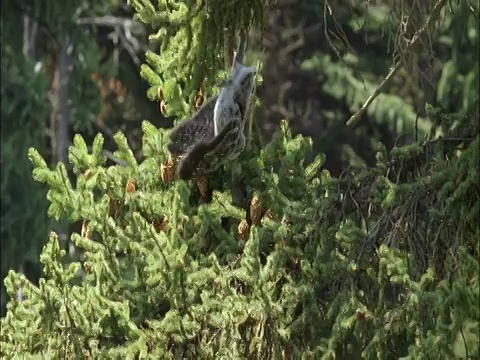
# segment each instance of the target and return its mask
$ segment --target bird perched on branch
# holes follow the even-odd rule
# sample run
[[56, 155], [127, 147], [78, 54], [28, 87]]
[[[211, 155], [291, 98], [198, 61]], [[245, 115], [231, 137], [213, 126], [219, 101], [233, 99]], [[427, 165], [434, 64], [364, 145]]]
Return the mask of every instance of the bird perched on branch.
[[203, 175], [213, 172], [226, 161], [230, 161], [238, 156], [243, 150], [246, 142], [244, 132], [247, 115], [250, 104], [255, 81], [256, 69], [242, 65], [239, 61], [235, 61], [231, 75], [222, 88], [219, 95], [211, 97], [199, 110], [193, 117], [178, 124], [170, 133], [170, 142], [168, 149], [172, 155], [180, 157], [180, 161], [176, 171], [181, 179], [188, 179], [194, 175]]
[[245, 146], [245, 139], [244, 130], [247, 119], [247, 115], [255, 79], [256, 69], [252, 67], [247, 67], [238, 62], [235, 62], [230, 80], [222, 89], [216, 101], [214, 109], [214, 133], [217, 137], [226, 125], [231, 122], [235, 123], [235, 127], [239, 129], [238, 134], [240, 135], [231, 143], [232, 151], [228, 154], [228, 160], [231, 160], [238, 156]]

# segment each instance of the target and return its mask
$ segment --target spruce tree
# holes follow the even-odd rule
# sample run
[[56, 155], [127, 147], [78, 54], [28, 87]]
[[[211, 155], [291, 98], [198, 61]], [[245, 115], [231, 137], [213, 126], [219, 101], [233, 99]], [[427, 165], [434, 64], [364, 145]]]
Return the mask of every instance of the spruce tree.
[[[236, 162], [228, 164], [207, 178], [211, 196], [206, 196], [204, 182], [175, 180], [172, 160], [167, 150], [169, 129], [158, 129], [146, 120], [143, 124], [143, 161], [136, 160], [123, 133], [114, 135], [118, 148], [114, 155], [123, 165], [107, 166], [102, 150], [103, 136], [97, 135], [90, 150], [83, 138], [77, 134], [69, 151], [69, 161], [76, 175], [76, 183], [70, 182], [64, 163], [51, 170], [35, 148], [29, 150], [35, 180], [48, 185], [49, 217], [84, 222], [81, 233], [72, 234], [72, 241], [84, 253], [80, 262], [66, 263], [57, 235], [53, 232], [40, 257], [45, 271], [38, 288], [13, 270], [4, 281], [11, 297], [6, 318], [2, 320], [1, 355], [50, 358], [261, 358], [428, 358], [433, 354], [442, 358], [478, 356], [478, 261], [479, 183], [477, 175], [479, 154], [478, 118], [455, 115], [439, 116], [438, 109], [428, 108], [432, 121], [445, 130], [443, 139], [436, 137], [434, 130], [428, 140], [387, 151], [379, 145], [375, 167], [355, 167], [337, 179], [321, 168], [324, 158], [321, 154], [309, 165], [304, 162], [312, 147], [311, 139], [293, 135], [285, 120], [269, 143], [261, 147], [255, 136]], [[157, 8], [147, 0], [132, 2], [139, 19], [161, 30], [152, 38], [161, 41], [161, 54], [149, 53], [141, 74], [151, 83], [150, 98], [163, 100], [165, 111], [181, 119], [192, 115], [199, 90], [206, 97], [217, 92], [216, 77], [228, 70], [224, 62], [224, 25], [229, 24], [238, 31], [254, 25], [261, 27], [266, 3], [209, 1], [207, 7], [191, 2], [160, 3]], [[249, 196], [248, 207], [234, 203], [234, 183], [241, 179]], [[26, 296], [21, 302], [13, 296], [20, 285]], [[454, 138], [458, 123], [465, 132]]]

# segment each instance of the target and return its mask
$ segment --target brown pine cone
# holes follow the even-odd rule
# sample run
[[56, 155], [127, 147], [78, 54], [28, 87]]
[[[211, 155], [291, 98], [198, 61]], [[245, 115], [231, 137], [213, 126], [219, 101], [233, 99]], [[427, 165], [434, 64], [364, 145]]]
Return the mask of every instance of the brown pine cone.
[[168, 231], [170, 227], [169, 226], [169, 221], [167, 217], [163, 217], [162, 219], [158, 219], [153, 222], [153, 224], [157, 233], [164, 232]]
[[126, 191], [130, 193], [136, 191], [136, 181], [132, 179], [131, 179], [127, 181]]
[[252, 224], [257, 225], [259, 224], [261, 220], [262, 210], [262, 206], [260, 198], [256, 195], [252, 198], [250, 205], [250, 216]]
[[202, 200], [207, 201], [208, 199], [208, 179], [204, 176], [198, 176], [197, 179], [197, 185], [199, 189], [202, 199]]
[[239, 223], [238, 228], [238, 232], [240, 239], [240, 240], [245, 242], [248, 240], [249, 234], [249, 227], [248, 222], [244, 219]]
[[117, 200], [110, 198], [109, 203], [109, 216], [115, 219], [120, 215], [121, 207], [121, 203]]
[[279, 220], [278, 219], [278, 215], [274, 214], [270, 209], [268, 210], [267, 210], [262, 218], [263, 219], [269, 219], [275, 221]]
[[176, 174], [176, 162], [173, 158], [169, 156], [168, 160], [163, 164], [161, 166], [161, 176], [164, 183], [169, 183], [175, 180]]

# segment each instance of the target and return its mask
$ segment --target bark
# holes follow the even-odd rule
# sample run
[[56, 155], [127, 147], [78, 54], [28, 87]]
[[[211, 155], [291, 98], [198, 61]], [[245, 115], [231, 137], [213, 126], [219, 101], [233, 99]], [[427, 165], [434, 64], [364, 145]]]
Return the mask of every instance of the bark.
[[[56, 59], [53, 70], [53, 77], [49, 95], [52, 106], [52, 110], [50, 119], [51, 163], [54, 168], [60, 161], [67, 166], [68, 160], [69, 132], [69, 125], [71, 113], [69, 102], [69, 91], [71, 76], [73, 69], [73, 44], [67, 37], [62, 46], [57, 48]], [[67, 245], [68, 239], [68, 227], [60, 224], [54, 224], [53, 220], [49, 228], [56, 231], [60, 241]]]
[[67, 40], [63, 47], [58, 50], [57, 61], [53, 76], [53, 80], [49, 95], [52, 106], [52, 111], [50, 121], [50, 126], [52, 134], [51, 138], [52, 160], [52, 166], [60, 162], [66, 163], [68, 159], [68, 139], [70, 115], [69, 96], [69, 87], [73, 65], [73, 45]]

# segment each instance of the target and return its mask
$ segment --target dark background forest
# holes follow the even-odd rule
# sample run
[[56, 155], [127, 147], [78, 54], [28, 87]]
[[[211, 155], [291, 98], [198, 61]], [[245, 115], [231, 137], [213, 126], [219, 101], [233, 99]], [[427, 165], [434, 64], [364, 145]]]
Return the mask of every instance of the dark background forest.
[[[283, 119], [288, 119], [293, 133], [312, 137], [314, 150], [309, 161], [317, 154], [325, 154], [325, 167], [336, 178], [353, 168], [376, 166], [379, 146], [389, 151], [396, 147], [412, 144], [451, 126], [458, 119], [468, 119], [470, 133], [456, 135], [456, 139], [478, 137], [479, 87], [479, 2], [463, 0], [445, 2], [436, 10], [437, 1], [426, 0], [382, 1], [355, 1], [278, 0], [269, 5], [263, 28], [251, 29], [247, 59], [262, 60], [261, 83], [257, 89], [259, 104], [255, 119], [263, 147], [270, 142]], [[105, 137], [104, 149], [108, 157], [117, 149], [113, 136], [118, 131], [123, 131], [136, 158], [142, 159], [142, 121], [147, 120], [157, 127], [171, 127], [177, 117], [167, 113], [164, 103], [150, 94], [150, 86], [141, 72], [147, 50], [160, 51], [153, 35], [155, 28], [133, 18], [134, 12], [125, 0], [97, 1], [35, 2], [21, 0], [1, 2], [1, 278], [5, 279], [10, 269], [23, 273], [35, 284], [41, 276], [40, 254], [51, 230], [57, 231], [62, 245], [73, 260], [77, 258], [75, 247], [70, 243], [69, 234], [80, 231], [81, 223], [55, 222], [47, 217], [47, 187], [32, 179], [32, 165], [26, 154], [30, 147], [35, 147], [52, 168], [59, 162], [67, 163], [67, 150], [77, 132], [90, 144], [99, 131]], [[365, 102], [400, 60], [402, 64], [354, 126], [347, 126], [346, 122]], [[409, 47], [409, 40], [429, 21], [427, 28], [413, 47]], [[1, 308], [3, 316], [8, 299], [2, 284]]]

